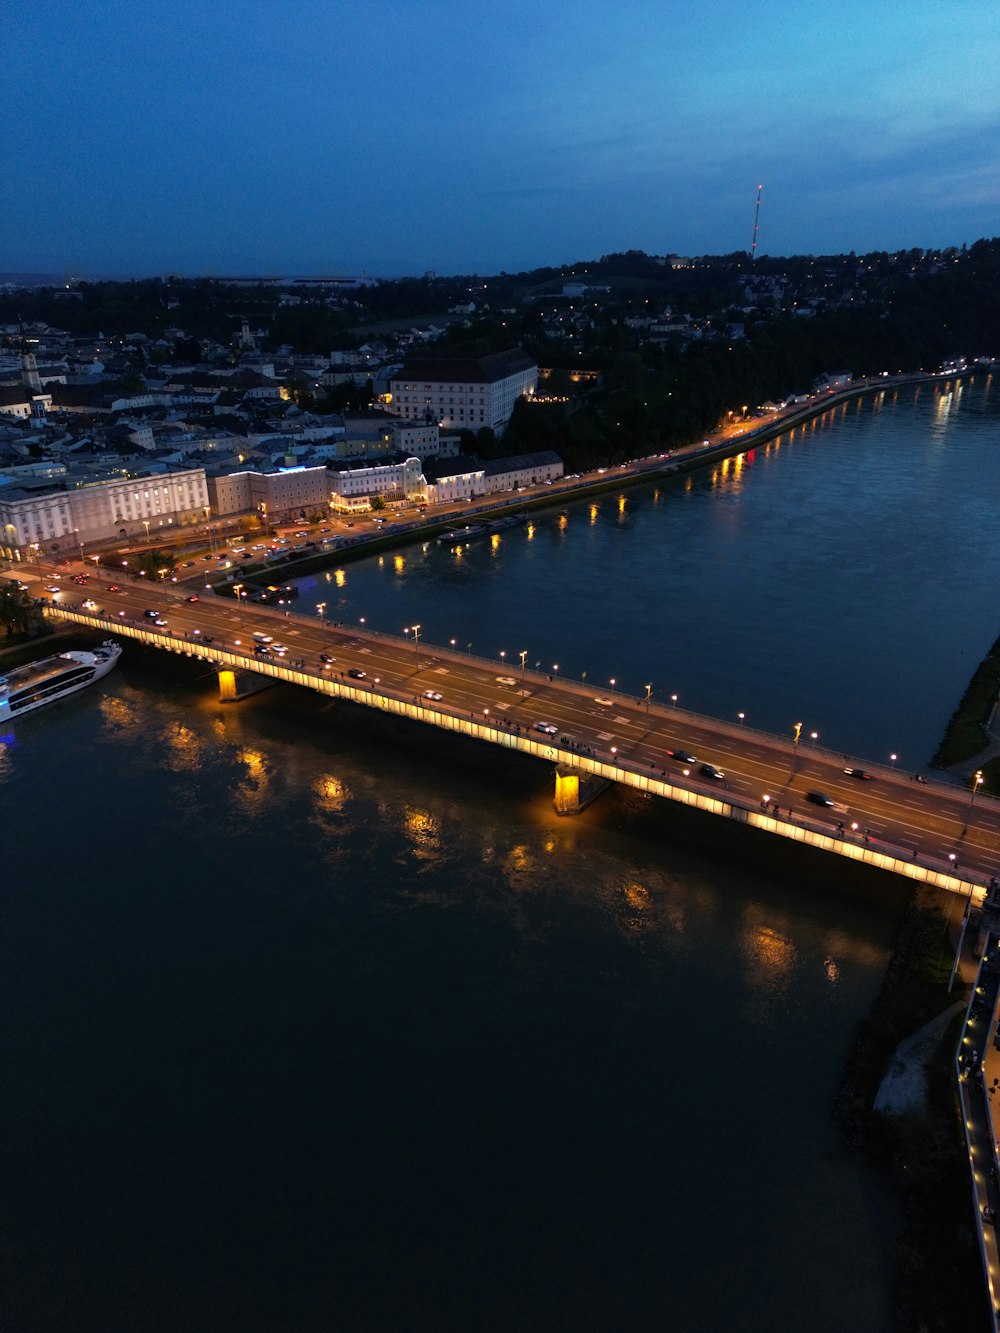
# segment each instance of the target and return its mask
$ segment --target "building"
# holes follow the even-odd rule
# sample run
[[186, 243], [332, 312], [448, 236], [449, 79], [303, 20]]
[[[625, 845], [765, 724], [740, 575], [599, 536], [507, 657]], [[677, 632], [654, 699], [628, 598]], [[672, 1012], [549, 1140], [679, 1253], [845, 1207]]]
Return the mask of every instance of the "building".
[[412, 421], [435, 422], [446, 429], [469, 429], [475, 431], [486, 428], [502, 434], [519, 397], [534, 395], [538, 377], [537, 363], [521, 350], [517, 348], [481, 357], [444, 354], [412, 357], [389, 381], [388, 405], [395, 414]]
[[50, 553], [97, 541], [141, 535], [154, 543], [160, 530], [204, 521], [210, 513], [205, 473], [201, 467], [172, 469], [148, 467], [116, 469], [111, 475], [66, 469], [61, 476], [29, 479], [0, 488], [0, 547], [10, 552], [20, 552], [20, 559], [33, 546]]
[[434, 503], [447, 503], [477, 498], [485, 493], [484, 479], [485, 465], [474, 457], [460, 455], [454, 458], [432, 460], [424, 465], [427, 501]]
[[426, 487], [421, 461], [413, 456], [380, 462], [359, 460], [356, 464], [346, 463], [342, 466], [329, 468], [331, 507], [338, 512], [349, 513], [370, 510], [372, 498], [379, 497], [388, 505], [397, 505], [409, 502], [423, 502], [426, 498]]
[[329, 474], [325, 465], [283, 467], [270, 472], [253, 469], [209, 473], [207, 481], [213, 515], [222, 518], [257, 512], [265, 522], [306, 520], [315, 512], [326, 513], [330, 502]]
[[563, 460], [554, 451], [540, 451], [532, 453], [491, 460], [484, 466], [483, 488], [486, 494], [494, 494], [518, 489], [525, 486], [538, 485], [561, 478], [564, 474]]

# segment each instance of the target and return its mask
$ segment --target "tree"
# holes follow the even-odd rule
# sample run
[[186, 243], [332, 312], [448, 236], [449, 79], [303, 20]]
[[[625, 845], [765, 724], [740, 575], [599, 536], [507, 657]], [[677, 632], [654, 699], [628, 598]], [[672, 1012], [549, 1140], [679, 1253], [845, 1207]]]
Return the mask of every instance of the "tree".
[[379, 495], [373, 495], [370, 500], [370, 509], [374, 511], [380, 511], [386, 509], [386, 502], [383, 496]]
[[153, 549], [147, 552], [142, 552], [134, 556], [129, 562], [130, 572], [143, 575], [151, 582], [168, 581], [173, 573], [176, 565], [176, 557], [170, 552]]
[[35, 612], [34, 602], [29, 593], [15, 582], [7, 580], [0, 584], [0, 623], [9, 635], [17, 634], [26, 635], [31, 627]]

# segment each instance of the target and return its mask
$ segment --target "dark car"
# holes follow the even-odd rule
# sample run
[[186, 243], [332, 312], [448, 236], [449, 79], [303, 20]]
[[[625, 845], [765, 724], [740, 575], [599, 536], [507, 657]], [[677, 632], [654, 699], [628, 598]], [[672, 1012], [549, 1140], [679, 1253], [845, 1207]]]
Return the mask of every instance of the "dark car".
[[263, 644], [258, 643], [254, 645], [254, 653], [261, 656], [270, 655], [270, 650], [268, 646]]
[[200, 598], [197, 594], [192, 594], [187, 596], [185, 600], [189, 603], [195, 603], [199, 602]]
[[350, 678], [361, 680], [366, 678], [366, 673], [364, 670], [356, 668], [350, 668], [347, 673]]
[[872, 780], [873, 776], [871, 773], [861, 768], [852, 767], [848, 767], [843, 770], [845, 774], [859, 780]]
[[836, 804], [834, 800], [824, 793], [817, 791], [808, 791], [806, 794], [806, 800], [814, 804], [827, 808], [834, 808]]
[[704, 776], [713, 780], [719, 781], [724, 780], [725, 776], [724, 772], [712, 764], [706, 762], [701, 764], [699, 771]]
[[151, 609], [147, 609], [144, 612], [144, 618], [155, 620], [160, 618], [161, 613], [159, 610]]
[[336, 660], [334, 656], [326, 653], [319, 653], [319, 662], [328, 664], [332, 663]]
[[697, 757], [685, 750], [681, 749], [667, 750], [667, 755], [684, 764], [693, 764], [697, 762]]

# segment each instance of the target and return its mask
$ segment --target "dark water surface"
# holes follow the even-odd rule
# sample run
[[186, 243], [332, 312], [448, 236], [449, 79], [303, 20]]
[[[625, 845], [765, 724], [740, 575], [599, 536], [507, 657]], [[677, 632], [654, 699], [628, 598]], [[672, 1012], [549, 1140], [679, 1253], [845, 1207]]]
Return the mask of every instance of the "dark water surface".
[[[4, 1236], [3, 1326], [5, 1330], [464, 1329], [883, 1330], [897, 1217], [877, 1184], [839, 1141], [829, 1110], [856, 1026], [877, 991], [898, 919], [899, 901], [823, 882], [815, 861], [725, 847], [666, 805], [617, 791], [572, 821], [553, 815], [549, 771], [534, 763], [280, 688], [226, 708], [197, 668], [130, 648], [121, 668], [93, 691], [23, 721], [0, 751], [3, 838]], [[717, 475], [680, 488], [602, 501], [593, 525], [585, 505], [457, 560], [436, 549], [345, 571], [341, 612], [390, 627], [423, 621], [431, 638], [496, 636], [498, 648], [578, 655], [579, 670], [635, 674], [669, 661], [690, 704], [706, 708], [753, 680], [754, 721], [783, 717], [786, 690], [839, 735], [856, 735], [862, 713], [878, 742], [927, 752], [994, 629], [994, 588], [983, 584], [968, 525], [985, 522], [992, 458], [976, 431], [997, 431], [986, 394], [968, 387], [947, 423], [932, 403], [849, 414]], [[890, 446], [912, 510], [936, 448], [955, 457], [924, 480], [928, 500], [963, 516], [893, 564], [897, 596], [859, 596], [895, 543], [878, 535], [899, 497], [871, 495]], [[919, 659], [887, 689], [851, 667], [860, 649]], [[921, 660], [924, 618], [949, 627], [933, 663]], [[773, 615], [750, 554], [771, 549]], [[890, 623], [897, 601], [918, 590], [925, 608]], [[839, 494], [840, 551], [824, 509]], [[790, 491], [811, 520], [792, 528]], [[967, 471], [961, 511], [954, 472]]]

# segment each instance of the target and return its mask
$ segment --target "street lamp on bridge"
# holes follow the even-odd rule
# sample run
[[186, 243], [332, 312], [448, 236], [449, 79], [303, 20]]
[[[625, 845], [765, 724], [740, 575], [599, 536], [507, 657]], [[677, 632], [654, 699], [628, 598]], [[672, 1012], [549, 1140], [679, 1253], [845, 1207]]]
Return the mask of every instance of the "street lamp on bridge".
[[404, 628], [404, 634], [410, 634], [412, 631], [413, 637], [415, 655], [418, 651], [419, 635], [421, 624], [416, 624], [412, 626]]
[[645, 685], [646, 692], [646, 696], [645, 700], [647, 717], [649, 713], [651, 690], [651, 683]]
[[519, 654], [522, 671], [522, 691], [525, 687], [525, 665], [527, 650], [522, 650]]

